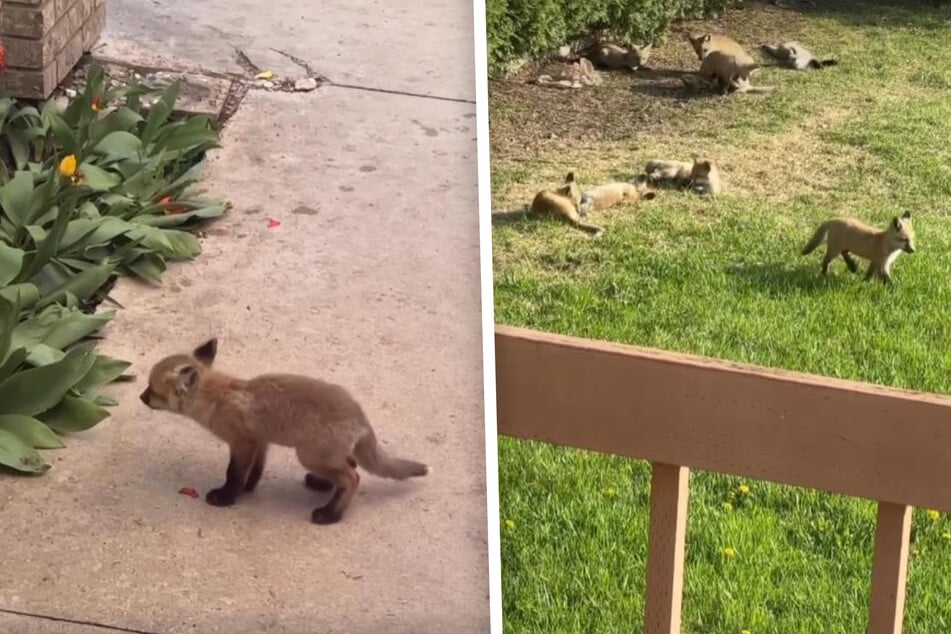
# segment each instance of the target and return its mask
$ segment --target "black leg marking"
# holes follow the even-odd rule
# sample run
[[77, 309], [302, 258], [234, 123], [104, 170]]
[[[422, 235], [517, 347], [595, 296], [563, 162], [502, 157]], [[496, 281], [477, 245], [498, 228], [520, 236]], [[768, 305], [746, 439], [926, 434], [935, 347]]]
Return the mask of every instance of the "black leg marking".
[[233, 451], [227, 468], [226, 477], [226, 483], [221, 487], [208, 491], [205, 498], [207, 503], [216, 506], [228, 506], [233, 505], [244, 486], [246, 466]]
[[339, 507], [339, 503], [342, 493], [342, 489], [338, 487], [330, 500], [325, 505], [315, 508], [312, 514], [312, 522], [321, 525], [325, 525], [337, 523], [342, 518], [342, 513]]
[[858, 269], [857, 263], [848, 251], [842, 251], [842, 257], [846, 263], [846, 264], [852, 273], [857, 273]]
[[252, 492], [256, 487], [262, 475], [265, 462], [265, 454], [263, 450], [256, 454], [247, 479], [244, 489], [245, 492]]
[[320, 492], [328, 492], [335, 489], [335, 484], [330, 480], [319, 476], [313, 473], [307, 473], [305, 477], [305, 485], [311, 489]]

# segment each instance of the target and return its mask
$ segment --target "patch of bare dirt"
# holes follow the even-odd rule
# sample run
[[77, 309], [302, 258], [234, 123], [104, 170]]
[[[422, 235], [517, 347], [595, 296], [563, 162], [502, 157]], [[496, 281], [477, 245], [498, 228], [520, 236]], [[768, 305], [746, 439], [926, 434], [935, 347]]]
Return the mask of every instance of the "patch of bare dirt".
[[756, 3], [744, 9], [727, 12], [715, 20], [682, 21], [674, 25], [665, 44], [657, 44], [649, 62], [650, 69], [633, 72], [600, 70], [603, 85], [571, 90], [558, 89], [531, 83], [541, 74], [558, 75], [566, 63], [556, 59], [536, 61], [525, 65], [509, 78], [490, 82], [490, 140], [493, 159], [530, 156], [552, 142], [579, 143], [634, 141], [641, 135], [669, 134], [686, 127], [694, 129], [714, 123], [735, 97], [690, 94], [680, 78], [699, 69], [699, 63], [686, 38], [687, 33], [725, 32], [742, 44], [755, 56], [761, 57], [757, 47], [764, 42], [783, 41], [800, 37], [805, 16], [802, 12], [779, 8], [767, 3]]

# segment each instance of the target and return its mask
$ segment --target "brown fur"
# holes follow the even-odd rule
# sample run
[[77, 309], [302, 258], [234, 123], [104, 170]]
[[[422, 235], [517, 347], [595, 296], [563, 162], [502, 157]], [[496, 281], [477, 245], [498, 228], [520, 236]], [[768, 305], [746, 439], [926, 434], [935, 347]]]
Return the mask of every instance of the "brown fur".
[[738, 65], [757, 69], [759, 65], [739, 43], [725, 35], [713, 33], [694, 35], [687, 34], [687, 38], [695, 52], [699, 61], [703, 61], [711, 52], [719, 52], [733, 57]]
[[294, 374], [264, 374], [246, 381], [212, 369], [218, 342], [213, 338], [189, 354], [176, 354], [159, 361], [151, 370], [148, 386], [139, 397], [149, 408], [170, 411], [193, 419], [229, 445], [230, 457], [224, 486], [208, 491], [206, 502], [218, 506], [228, 506], [234, 503], [240, 493], [253, 491], [260, 479], [269, 445], [274, 444], [295, 448], [299, 460], [310, 472], [305, 481], [309, 487], [322, 491], [334, 491], [330, 501], [312, 511], [312, 520], [320, 525], [337, 522], [351, 502], [359, 484], [357, 465], [377, 476], [401, 480], [427, 474], [428, 467], [420, 463], [389, 456], [379, 447], [373, 430], [361, 407], [344, 388], [324, 381]]
[[821, 69], [828, 66], [837, 65], [838, 61], [833, 58], [818, 59], [812, 52], [796, 41], [790, 41], [777, 45], [762, 44], [760, 49], [771, 57], [775, 59], [783, 66], [796, 70]]
[[645, 66], [649, 60], [652, 49], [652, 44], [641, 46], [633, 45], [623, 46], [609, 43], [605, 44], [597, 43], [579, 52], [579, 54], [590, 59], [596, 66], [613, 70], [628, 69], [633, 71]]
[[722, 191], [722, 185], [716, 163], [708, 158], [695, 158], [692, 163], [679, 161], [665, 160], [652, 160], [647, 163], [645, 170], [649, 181], [653, 183], [670, 183], [678, 187], [688, 187], [698, 193], [716, 195]]
[[852, 218], [840, 218], [827, 221], [821, 224], [802, 251], [803, 256], [809, 254], [824, 242], [828, 245], [822, 263], [822, 273], [827, 274], [830, 265], [835, 258], [841, 256], [851, 271], [856, 273], [857, 267], [853, 255], [869, 260], [869, 266], [865, 277], [867, 281], [877, 276], [884, 283], [891, 282], [890, 267], [901, 252], [914, 253], [914, 232], [911, 221], [910, 212], [906, 211], [902, 216], [893, 218], [886, 229], [878, 230]]
[[543, 190], [537, 193], [533, 200], [529, 209], [529, 214], [537, 216], [550, 216], [566, 222], [579, 229], [595, 236], [600, 235], [603, 231], [602, 227], [586, 223], [582, 219], [581, 209], [582, 195], [572, 172], [568, 172], [564, 185], [554, 190]]
[[735, 56], [719, 51], [712, 51], [704, 57], [698, 74], [701, 80], [717, 86], [724, 95], [732, 91], [744, 93], [749, 92], [771, 92], [774, 87], [753, 87], [750, 82], [751, 73], [755, 68], [746, 64], [739, 62]]
[[630, 182], [614, 182], [600, 185], [584, 192], [582, 206], [587, 211], [593, 210], [597, 211], [607, 209], [624, 201], [651, 200], [655, 198], [656, 193], [650, 189], [646, 176], [641, 176]]

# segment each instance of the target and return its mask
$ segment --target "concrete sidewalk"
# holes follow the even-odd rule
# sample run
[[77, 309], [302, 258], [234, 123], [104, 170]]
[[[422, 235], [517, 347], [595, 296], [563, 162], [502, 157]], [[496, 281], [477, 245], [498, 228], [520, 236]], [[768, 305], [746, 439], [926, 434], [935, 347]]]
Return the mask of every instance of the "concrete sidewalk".
[[[205, 186], [235, 204], [229, 215], [209, 228], [200, 259], [172, 267], [160, 289], [122, 281], [113, 294], [123, 305], [103, 345], [104, 352], [133, 361], [137, 382], [112, 388], [121, 403], [101, 426], [69, 440], [69, 449], [48, 455], [56, 467], [39, 479], [0, 478], [0, 537], [4, 546], [0, 584], [0, 631], [18, 634], [109, 631], [243, 633], [487, 632], [489, 627], [476, 160], [471, 4], [423, 2], [403, 10], [381, 3], [324, 2], [314, 9], [292, 2], [109, 0], [109, 27], [97, 52], [143, 65], [248, 74], [235, 61], [235, 45], [249, 58], [276, 47], [306, 62], [336, 84], [301, 94], [250, 90], [223, 133], [223, 149], [212, 154]], [[341, 523], [324, 528], [308, 522], [316, 495], [302, 485], [303, 471], [290, 450], [275, 447], [258, 491], [223, 510], [177, 493], [185, 485], [204, 492], [223, 483], [227, 448], [190, 421], [147, 409], [136, 399], [151, 364], [168, 353], [189, 349], [211, 335], [219, 337], [218, 366], [244, 376], [272, 370], [303, 372], [343, 383], [360, 399], [386, 448], [433, 466], [428, 477], [401, 484], [364, 475], [359, 494]]]

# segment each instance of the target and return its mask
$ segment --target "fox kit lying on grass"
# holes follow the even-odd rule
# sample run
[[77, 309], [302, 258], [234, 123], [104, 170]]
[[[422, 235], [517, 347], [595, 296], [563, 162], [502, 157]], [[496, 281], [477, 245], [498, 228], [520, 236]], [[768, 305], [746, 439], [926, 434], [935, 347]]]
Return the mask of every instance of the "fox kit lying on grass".
[[587, 57], [597, 66], [613, 70], [628, 69], [634, 71], [645, 66], [649, 59], [652, 49], [651, 42], [643, 46], [630, 45], [626, 47], [609, 43], [597, 43], [578, 52], [579, 56]]
[[825, 241], [827, 245], [826, 253], [822, 261], [822, 273], [827, 274], [831, 262], [840, 255], [853, 273], [857, 271], [857, 265], [852, 256], [856, 255], [870, 261], [865, 279], [869, 280], [876, 276], [884, 283], [891, 282], [890, 268], [901, 252], [914, 253], [914, 233], [910, 217], [910, 211], [906, 211], [901, 217], [895, 217], [886, 230], [877, 230], [855, 219], [845, 218], [834, 219], [823, 223], [819, 226], [812, 238], [802, 250], [803, 255], [809, 254]]
[[316, 491], [333, 492], [328, 502], [312, 511], [312, 522], [329, 525], [338, 521], [352, 500], [359, 484], [358, 465], [374, 475], [400, 480], [427, 474], [428, 468], [424, 464], [389, 456], [378, 445], [374, 432], [360, 406], [344, 388], [319, 380], [291, 374], [265, 374], [249, 380], [235, 378], [212, 368], [217, 348], [217, 339], [212, 339], [188, 354], [177, 354], [161, 360], [151, 370], [148, 386], [139, 397], [151, 409], [170, 411], [193, 419], [229, 445], [230, 457], [224, 486], [207, 492], [206, 501], [215, 506], [233, 505], [240, 493], [253, 491], [261, 477], [269, 443], [294, 447], [301, 463], [309, 470], [304, 483]]
[[760, 47], [764, 52], [778, 61], [782, 65], [796, 70], [819, 69], [838, 64], [835, 58], [818, 59], [811, 52], [798, 42], [790, 41], [776, 46], [764, 44]]
[[581, 208], [582, 196], [579, 188], [575, 180], [573, 172], [569, 172], [566, 177], [564, 185], [556, 190], [544, 190], [537, 193], [530, 206], [529, 213], [538, 216], [551, 216], [569, 223], [573, 226], [595, 236], [600, 235], [603, 231], [602, 227], [586, 223], [581, 218]]
[[695, 158], [693, 163], [667, 160], [652, 160], [648, 162], [645, 169], [648, 180], [653, 183], [671, 183], [679, 187], [687, 187], [698, 193], [715, 195], [719, 194], [722, 188], [718, 168], [713, 160], [701, 158]]
[[650, 188], [646, 175], [640, 175], [630, 182], [614, 182], [596, 186], [582, 194], [581, 210], [583, 215], [592, 210], [603, 210], [625, 201], [632, 201], [641, 199], [648, 200], [654, 199], [656, 195]]
[[758, 92], [771, 92], [776, 88], [769, 86], [753, 87], [750, 78], [755, 68], [737, 61], [734, 56], [720, 51], [711, 51], [704, 58], [696, 76], [687, 75], [683, 76], [684, 83], [693, 89], [697, 89], [696, 78], [709, 89], [718, 88], [724, 95], [733, 92], [743, 93]]

